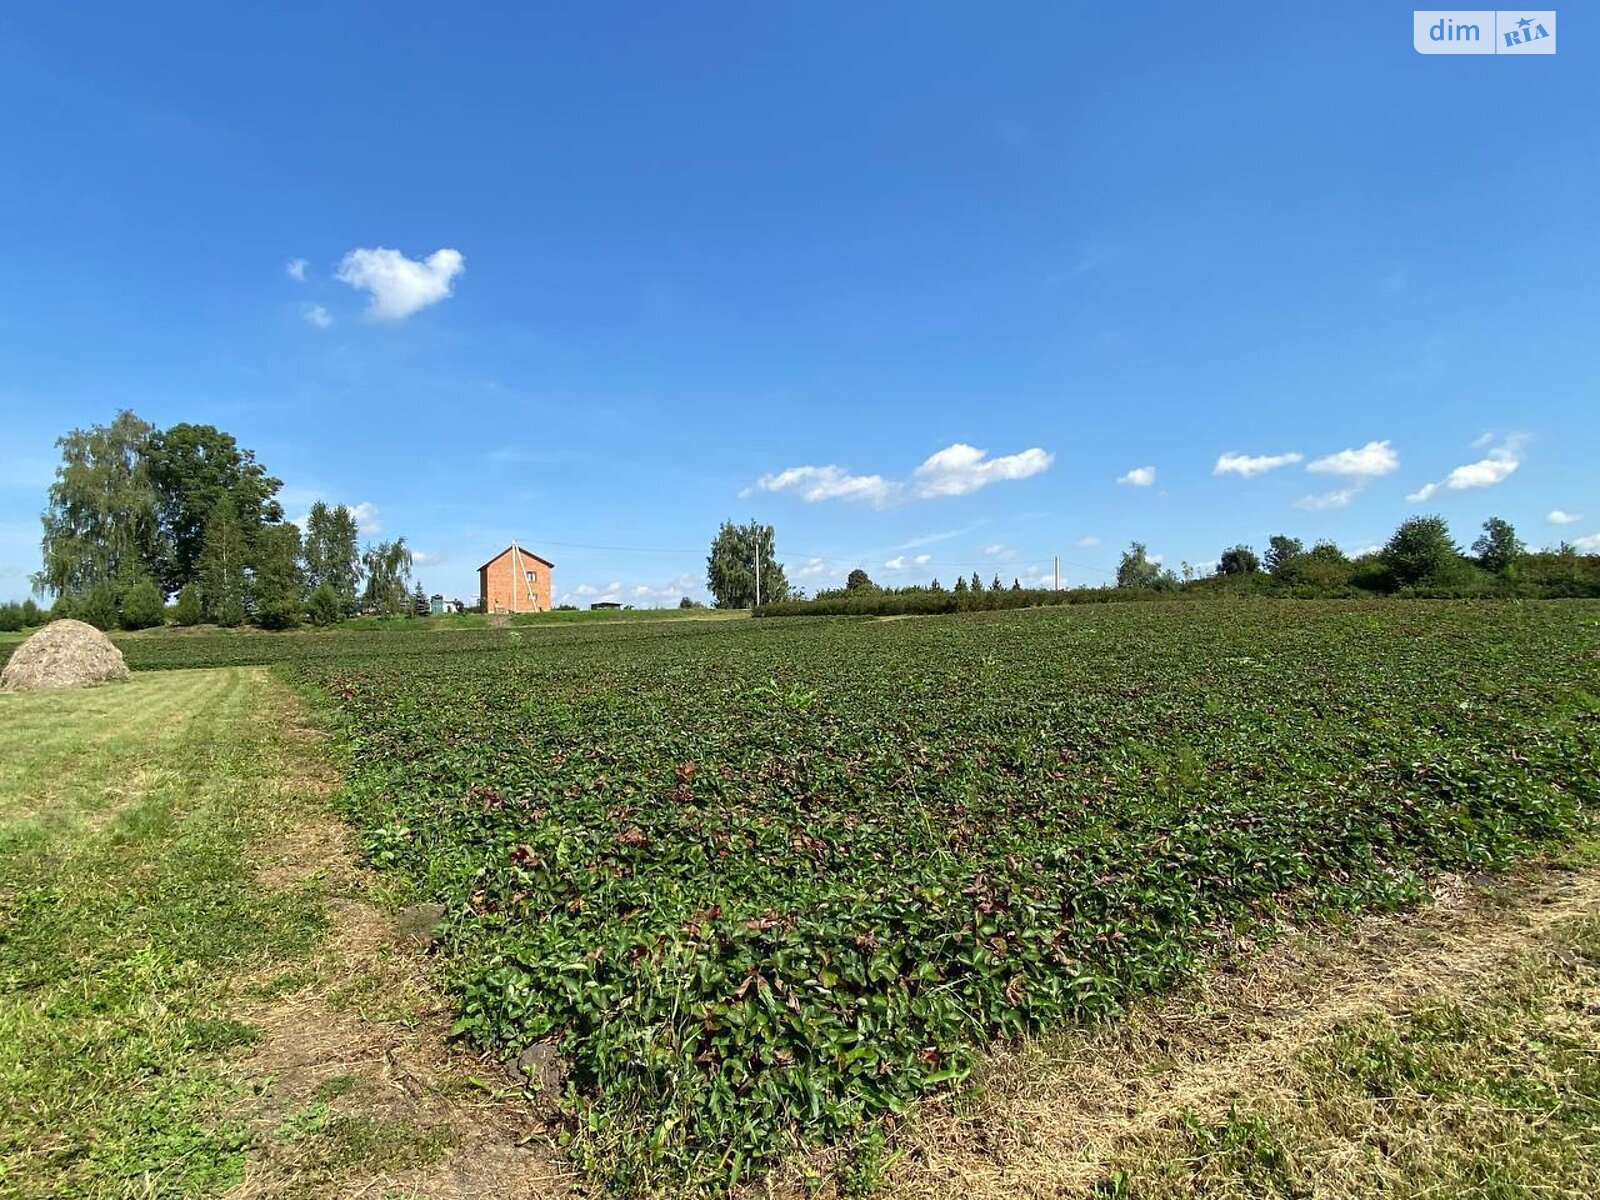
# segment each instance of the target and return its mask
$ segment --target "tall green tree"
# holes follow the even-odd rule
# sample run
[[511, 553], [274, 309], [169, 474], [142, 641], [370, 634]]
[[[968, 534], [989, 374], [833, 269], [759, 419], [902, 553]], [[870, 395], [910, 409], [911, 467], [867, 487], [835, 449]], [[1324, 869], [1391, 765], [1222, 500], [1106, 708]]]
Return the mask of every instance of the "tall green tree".
[[1403, 587], [1447, 582], [1458, 573], [1460, 565], [1459, 551], [1450, 534], [1447, 523], [1440, 516], [1419, 516], [1408, 519], [1399, 526], [1382, 551], [1380, 557], [1396, 583]]
[[225, 495], [213, 509], [206, 526], [201, 556], [197, 565], [202, 609], [207, 619], [226, 626], [235, 626], [243, 622], [246, 612], [246, 570], [249, 557], [241, 525], [230, 498]]
[[366, 602], [385, 615], [402, 615], [407, 612], [410, 604], [410, 589], [413, 558], [404, 537], [368, 547], [361, 558], [366, 572]]
[[256, 623], [267, 629], [289, 629], [299, 624], [304, 605], [304, 579], [300, 564], [301, 550], [299, 529], [289, 522], [263, 527], [258, 533], [252, 557], [254, 613]]
[[717, 608], [752, 607], [756, 602], [756, 581], [758, 560], [760, 577], [760, 600], [763, 604], [788, 599], [789, 589], [783, 565], [775, 559], [775, 535], [773, 527], [752, 520], [741, 527], [725, 520], [713, 542], [707, 561], [707, 586]]
[[320, 500], [312, 505], [306, 521], [304, 554], [307, 582], [313, 590], [325, 584], [332, 590], [343, 611], [348, 613], [354, 610], [362, 575], [362, 562], [358, 544], [358, 525], [354, 513], [346, 506], [331, 507]]
[[1127, 551], [1122, 554], [1116, 574], [1117, 586], [1132, 589], [1154, 589], [1161, 584], [1161, 567], [1149, 559], [1146, 545], [1136, 541], [1131, 543]]
[[1251, 547], [1242, 544], [1238, 544], [1222, 552], [1218, 564], [1217, 573], [1221, 575], [1247, 575], [1259, 573], [1261, 566], [1260, 560]]
[[233, 436], [210, 425], [180, 423], [150, 436], [146, 449], [149, 473], [159, 497], [160, 549], [155, 571], [168, 594], [198, 578], [208, 522], [216, 506], [226, 497], [231, 503], [247, 550], [252, 549], [260, 529], [283, 522], [284, 513], [276, 497], [282, 483], [267, 473], [250, 450], [240, 448]]
[[1526, 550], [1518, 539], [1514, 527], [1502, 518], [1492, 517], [1483, 524], [1482, 533], [1472, 546], [1473, 553], [1482, 568], [1495, 574], [1505, 574]]
[[1275, 535], [1270, 538], [1264, 562], [1266, 570], [1276, 578], [1282, 579], [1286, 577], [1294, 563], [1304, 552], [1303, 543], [1298, 539], [1284, 535]]
[[845, 587], [847, 591], [876, 590], [876, 586], [866, 571], [860, 567], [850, 570], [846, 580]]
[[146, 451], [153, 427], [125, 409], [107, 425], [69, 432], [56, 442], [63, 455], [42, 516], [42, 570], [33, 579], [36, 590], [64, 595], [82, 594], [101, 582], [109, 585], [132, 569], [145, 570], [158, 557], [158, 495], [147, 466]]

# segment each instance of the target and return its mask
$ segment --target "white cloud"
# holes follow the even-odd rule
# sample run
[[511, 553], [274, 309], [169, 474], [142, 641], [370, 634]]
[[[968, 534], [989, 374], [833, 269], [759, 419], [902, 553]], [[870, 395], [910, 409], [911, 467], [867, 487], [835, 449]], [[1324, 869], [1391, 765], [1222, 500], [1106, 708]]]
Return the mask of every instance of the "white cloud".
[[794, 577], [802, 579], [814, 578], [827, 573], [829, 569], [827, 561], [819, 557], [811, 557], [793, 571]]
[[888, 560], [884, 564], [884, 568], [895, 571], [904, 570], [914, 566], [920, 567], [925, 565], [931, 561], [931, 554], [920, 554], [915, 556], [900, 555]]
[[424, 550], [412, 550], [413, 566], [418, 567], [424, 567], [436, 565], [443, 561], [442, 555]]
[[366, 536], [374, 536], [382, 532], [382, 524], [379, 518], [379, 509], [374, 503], [364, 501], [350, 507], [350, 511], [356, 520], [360, 533]]
[[1491, 432], [1486, 432], [1472, 442], [1471, 447], [1475, 449], [1480, 449], [1491, 444], [1494, 440], [1494, 434]]
[[[1523, 438], [1513, 435], [1500, 444], [1489, 449], [1487, 455], [1481, 460], [1454, 468], [1442, 482], [1431, 482], [1406, 497], [1413, 502], [1426, 501], [1442, 489], [1465, 490], [1493, 486], [1503, 481], [1518, 469]], [[1481, 440], [1473, 445], [1481, 445]]]
[[319, 304], [311, 303], [304, 303], [300, 309], [300, 314], [306, 322], [320, 329], [325, 329], [331, 326], [335, 321], [326, 308]]
[[1399, 465], [1398, 456], [1388, 440], [1370, 442], [1359, 448], [1347, 449], [1322, 457], [1308, 464], [1307, 471], [1315, 473], [1323, 473], [1364, 480], [1383, 476], [1397, 469]]
[[1586, 552], [1600, 552], [1600, 533], [1582, 536], [1572, 539], [1571, 543], [1576, 549]]
[[741, 498], [757, 492], [794, 492], [807, 502], [834, 500], [865, 501], [881, 507], [904, 499], [908, 494], [917, 499], [964, 495], [995, 482], [1027, 478], [1049, 468], [1054, 457], [1042, 449], [1033, 448], [1011, 455], [990, 459], [987, 452], [958, 442], [931, 455], [915, 469], [909, 481], [897, 481], [878, 474], [856, 474], [838, 465], [802, 465], [760, 477], [754, 485], [740, 492]]
[[451, 295], [451, 283], [464, 269], [464, 257], [457, 251], [448, 247], [438, 250], [423, 260], [410, 260], [397, 250], [379, 247], [371, 249], [358, 248], [344, 255], [335, 278], [352, 287], [368, 291], [372, 297], [365, 314], [372, 320], [400, 320]]
[[1252, 456], [1228, 452], [1219, 456], [1213, 470], [1214, 475], [1234, 474], [1247, 478], [1301, 462], [1304, 456], [1296, 451], [1274, 455], [1262, 455]]
[[1384, 547], [1379, 543], [1370, 543], [1363, 545], [1344, 549], [1346, 556], [1353, 560], [1381, 551]]
[[292, 279], [298, 282], [304, 282], [307, 277], [308, 262], [303, 258], [296, 258], [289, 261], [285, 266], [286, 274]]
[[1080, 547], [1091, 548], [1101, 545], [1101, 540], [1098, 536], [1092, 535], [1086, 535], [1077, 540], [1076, 545]]
[[[885, 504], [898, 493], [899, 485], [876, 475], [853, 475], [838, 465], [792, 467], [777, 473], [762, 476], [754, 486], [754, 490], [770, 492], [795, 491], [807, 503], [834, 499], [863, 500], [879, 505]], [[749, 495], [752, 489], [745, 489], [741, 496]]]
[[1348, 506], [1358, 489], [1353, 487], [1306, 496], [1295, 502], [1295, 507], [1310, 511], [1324, 511], [1338, 509]]
[[990, 459], [987, 452], [963, 443], [956, 443], [931, 455], [913, 472], [916, 494], [923, 498], [964, 495], [995, 482], [1028, 478], [1049, 468], [1053, 461], [1051, 454], [1037, 447], [1010, 455]]
[[1156, 480], [1156, 469], [1152, 466], [1143, 466], [1132, 469], [1115, 481], [1119, 484], [1141, 487], [1151, 486]]
[[1009, 560], [1015, 558], [1016, 554], [1015, 549], [1002, 543], [994, 543], [983, 547], [982, 553], [986, 556], [1002, 560]]
[[1547, 515], [1547, 521], [1552, 524], [1559, 525], [1564, 525], [1576, 523], [1582, 520], [1581, 516], [1569, 513], [1559, 509], [1553, 509]]

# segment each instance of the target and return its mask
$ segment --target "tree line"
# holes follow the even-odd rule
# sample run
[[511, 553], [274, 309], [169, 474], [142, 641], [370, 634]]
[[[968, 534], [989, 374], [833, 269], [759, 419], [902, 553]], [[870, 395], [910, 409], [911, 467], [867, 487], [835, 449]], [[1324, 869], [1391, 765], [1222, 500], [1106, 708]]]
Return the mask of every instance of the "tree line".
[[[167, 622], [289, 629], [305, 621], [328, 626], [365, 608], [390, 615], [428, 611], [423, 585], [412, 580], [413, 557], [403, 537], [362, 547], [356, 517], [347, 506], [314, 502], [302, 527], [286, 519], [278, 494], [282, 486], [233, 436], [211, 425], [182, 423], [160, 430], [125, 409], [107, 424], [72, 430], [56, 441], [62, 457], [43, 512], [42, 567], [32, 580], [36, 595], [55, 597], [49, 617], [73, 616], [101, 628], [143, 629]], [[35, 623], [46, 615], [33, 603], [0, 607], [0, 625]]]
[[1240, 543], [1221, 552], [1214, 571], [1203, 575], [1185, 562], [1176, 571], [1150, 556], [1146, 544], [1134, 541], [1121, 556], [1114, 586], [1056, 589], [1025, 586], [1015, 577], [1008, 587], [997, 574], [986, 585], [977, 571], [947, 587], [938, 580], [901, 587], [880, 587], [863, 568], [852, 570], [842, 588], [819, 590], [812, 599], [790, 598], [763, 605], [756, 615], [883, 615], [981, 610], [1139, 599], [1173, 594], [1200, 600], [1208, 596], [1251, 594], [1306, 598], [1353, 598], [1362, 596], [1575, 598], [1600, 597], [1600, 555], [1580, 553], [1568, 543], [1540, 551], [1528, 550], [1508, 521], [1491, 517], [1469, 549], [1463, 550], [1454, 540], [1443, 517], [1419, 515], [1402, 523], [1382, 548], [1352, 557], [1327, 540], [1310, 546], [1287, 534], [1271, 537], [1263, 555]]

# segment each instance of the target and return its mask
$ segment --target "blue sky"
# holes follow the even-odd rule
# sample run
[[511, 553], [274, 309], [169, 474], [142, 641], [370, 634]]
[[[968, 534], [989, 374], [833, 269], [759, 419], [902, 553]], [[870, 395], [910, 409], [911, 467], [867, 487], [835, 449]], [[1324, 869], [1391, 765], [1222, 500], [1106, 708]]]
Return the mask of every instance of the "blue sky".
[[282, 479], [291, 516], [317, 498], [363, 506], [371, 534], [408, 536], [429, 589], [474, 595], [476, 565], [513, 538], [554, 560], [557, 597], [660, 603], [702, 593], [704, 550], [722, 518], [770, 520], [793, 581], [814, 590], [860, 564], [882, 583], [960, 574], [1047, 575], [1057, 554], [1068, 583], [1103, 581], [1134, 537], [1174, 566], [1282, 532], [1364, 549], [1412, 512], [1442, 512], [1464, 543], [1488, 515], [1505, 515], [1533, 545], [1569, 538], [1599, 547], [1600, 147], [1595, 23], [1567, 8], [1555, 57], [1421, 56], [1412, 49], [1411, 10], [1390, 5], [1090, 8], [1053, 4], [597, 4], [458, 9], [429, 6], [12, 6], [0, 21], [0, 215], [9, 285], [0, 291], [0, 596], [25, 593], [58, 434], [130, 407], [152, 423], [211, 422], [231, 431]]

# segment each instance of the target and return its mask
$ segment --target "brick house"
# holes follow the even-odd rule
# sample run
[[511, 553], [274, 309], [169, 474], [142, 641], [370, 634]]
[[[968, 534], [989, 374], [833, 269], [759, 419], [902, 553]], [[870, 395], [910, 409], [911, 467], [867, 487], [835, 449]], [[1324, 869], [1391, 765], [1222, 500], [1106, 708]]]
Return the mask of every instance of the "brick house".
[[490, 613], [546, 612], [552, 610], [551, 575], [554, 564], [521, 548], [514, 542], [479, 568], [480, 598], [484, 611]]

